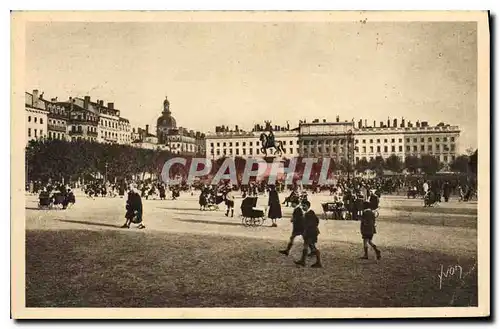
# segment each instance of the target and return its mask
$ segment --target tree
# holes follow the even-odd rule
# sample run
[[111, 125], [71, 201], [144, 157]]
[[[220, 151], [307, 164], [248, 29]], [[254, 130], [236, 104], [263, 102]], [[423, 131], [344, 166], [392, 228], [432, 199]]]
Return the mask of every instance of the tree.
[[420, 167], [424, 173], [429, 174], [434, 174], [439, 170], [441, 165], [439, 161], [436, 157], [429, 155], [426, 154], [421, 156], [420, 163]]
[[469, 169], [469, 165], [470, 157], [466, 155], [459, 155], [450, 165], [450, 170], [455, 171], [463, 173], [467, 173]]
[[469, 161], [469, 167], [472, 173], [477, 174], [477, 165], [478, 155], [478, 151], [476, 148], [476, 151], [470, 156]]
[[393, 154], [387, 158], [385, 162], [385, 168], [392, 171], [397, 172], [401, 172], [401, 171], [403, 168], [403, 164], [401, 160], [397, 155]]
[[407, 170], [413, 173], [415, 173], [417, 170], [421, 165], [421, 159], [415, 156], [406, 156], [405, 159], [404, 165]]
[[357, 171], [362, 172], [368, 169], [369, 168], [369, 164], [366, 158], [362, 157], [356, 164], [355, 167]]
[[382, 156], [378, 156], [369, 161], [369, 169], [373, 170], [374, 171], [378, 173], [376, 174], [382, 174], [385, 166], [385, 162]]

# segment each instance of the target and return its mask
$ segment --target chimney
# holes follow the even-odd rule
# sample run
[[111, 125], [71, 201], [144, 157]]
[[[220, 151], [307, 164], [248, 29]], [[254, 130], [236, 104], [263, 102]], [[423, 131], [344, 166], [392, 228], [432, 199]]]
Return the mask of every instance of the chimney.
[[114, 110], [114, 103], [110, 102], [108, 102], [108, 107], [110, 110]]
[[393, 121], [393, 127], [396, 128], [397, 128], [397, 119], [396, 117]]
[[411, 128], [413, 127], [413, 123], [412, 125], [411, 121], [408, 121], [408, 127]]
[[235, 129], [238, 133], [239, 132], [239, 128], [238, 125], [235, 125]]
[[405, 120], [403, 116], [401, 123], [401, 127], [403, 127], [404, 129], [405, 125]]
[[340, 119], [338, 115], [336, 117], [336, 122], [338, 123]]
[[376, 121], [374, 119], [373, 124], [374, 129], [376, 126]]
[[417, 120], [416, 125], [416, 127], [420, 127], [420, 121]]
[[365, 125], [363, 126], [367, 127], [368, 126], [367, 123], [367, 119], [365, 119]]
[[104, 104], [103, 100], [101, 100], [100, 99], [99, 104], [102, 108], [104, 105]]
[[392, 126], [390, 124], [390, 118], [388, 118], [387, 121], [387, 127], [388, 127]]
[[88, 109], [88, 108], [90, 101], [90, 96], [85, 96], [84, 99], [84, 108], [87, 109]]
[[358, 129], [361, 129], [362, 127], [362, 120], [361, 118], [358, 122]]
[[380, 127], [383, 128], [384, 126], [384, 125], [383, 121], [380, 121]]
[[134, 129], [133, 127], [132, 132], [135, 133], [135, 128]]
[[149, 134], [149, 125], [146, 125], [146, 134]]

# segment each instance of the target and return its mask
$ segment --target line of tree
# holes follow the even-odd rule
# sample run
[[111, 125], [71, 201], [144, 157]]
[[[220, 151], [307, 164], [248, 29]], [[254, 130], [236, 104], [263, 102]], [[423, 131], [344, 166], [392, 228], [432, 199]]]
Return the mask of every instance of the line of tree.
[[[372, 170], [380, 174], [384, 170], [389, 170], [400, 174], [405, 169], [412, 174], [420, 171], [426, 174], [433, 174], [444, 168], [445, 164], [441, 163], [437, 158], [431, 155], [422, 155], [421, 157], [413, 156], [409, 156], [405, 157], [404, 161], [399, 157], [395, 155], [391, 155], [386, 159], [380, 156], [378, 156], [368, 161], [364, 158], [360, 159], [356, 164], [354, 168], [358, 171]], [[477, 149], [475, 152], [469, 155], [461, 155], [455, 158], [449, 165], [449, 170], [454, 172], [467, 173], [477, 173]]]

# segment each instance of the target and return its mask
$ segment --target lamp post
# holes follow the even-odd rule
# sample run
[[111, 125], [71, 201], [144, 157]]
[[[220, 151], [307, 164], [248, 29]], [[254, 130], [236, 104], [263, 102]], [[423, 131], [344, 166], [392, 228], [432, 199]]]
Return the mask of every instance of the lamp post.
[[106, 185], [107, 181], [107, 174], [108, 164], [106, 161], [105, 166], [105, 173], [104, 182]]
[[347, 162], [348, 168], [347, 166], [348, 177], [347, 181], [349, 186], [351, 182], [351, 174], [352, 156], [351, 144], [353, 139], [352, 138], [352, 131], [351, 129], [346, 133], [348, 133], [347, 138], [347, 153], [348, 151], [347, 158]]

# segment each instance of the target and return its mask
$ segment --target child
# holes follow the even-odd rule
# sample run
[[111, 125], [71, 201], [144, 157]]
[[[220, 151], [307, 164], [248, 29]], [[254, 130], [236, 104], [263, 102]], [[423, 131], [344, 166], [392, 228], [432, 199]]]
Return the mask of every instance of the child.
[[375, 216], [373, 211], [370, 207], [370, 202], [364, 202], [364, 209], [363, 213], [361, 217], [360, 229], [363, 241], [364, 256], [360, 257], [360, 259], [368, 259], [368, 244], [373, 248], [376, 254], [377, 259], [381, 259], [381, 253], [377, 246], [372, 242], [373, 236], [376, 232], [375, 223]]
[[226, 191], [227, 191], [226, 196], [226, 202], [227, 210], [225, 214], [226, 218], [228, 216], [230, 211], [231, 211], [231, 217], [233, 217], [234, 213], [234, 195], [232, 190], [233, 189], [229, 187]]
[[303, 234], [303, 230], [304, 212], [300, 203], [294, 210], [293, 212], [291, 221], [293, 225], [292, 232], [286, 249], [284, 250], [280, 250], [279, 252], [284, 255], [288, 256], [291, 249], [292, 248], [295, 237], [299, 236]]
[[299, 261], [295, 261], [295, 264], [302, 266], [305, 266], [305, 260], [308, 254], [309, 249], [311, 249], [311, 254], [316, 255], [316, 262], [310, 267], [316, 268], [320, 268], [322, 267], [320, 255], [320, 251], [316, 247], [317, 240], [319, 233], [319, 219], [312, 209], [309, 209], [311, 205], [309, 201], [303, 201], [302, 205], [304, 212], [304, 227], [302, 235], [304, 241], [302, 255], [301, 259]]

